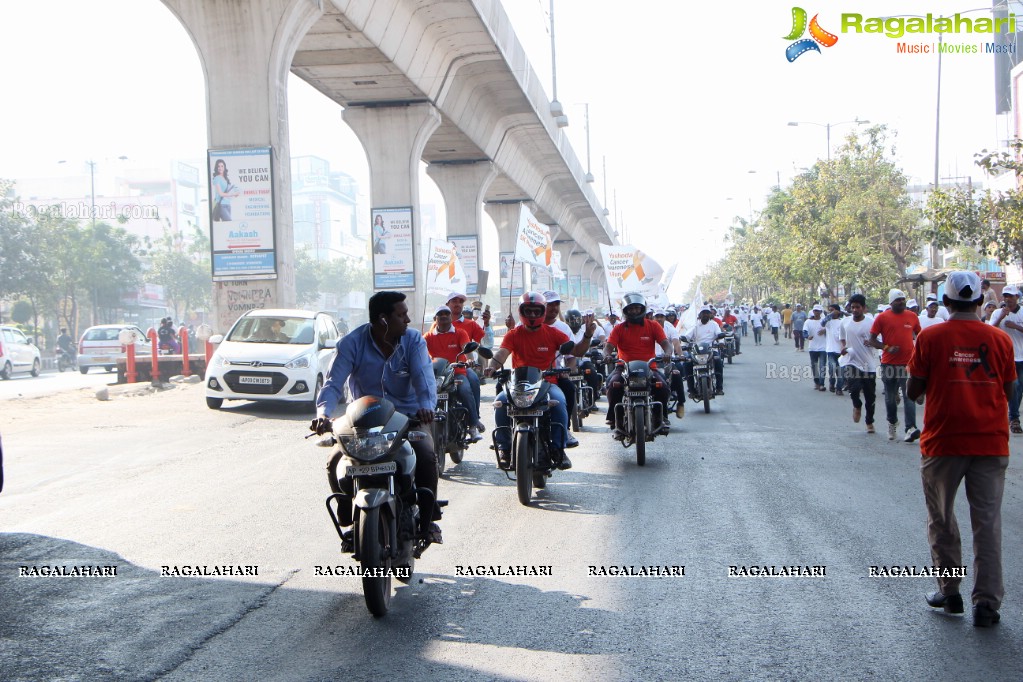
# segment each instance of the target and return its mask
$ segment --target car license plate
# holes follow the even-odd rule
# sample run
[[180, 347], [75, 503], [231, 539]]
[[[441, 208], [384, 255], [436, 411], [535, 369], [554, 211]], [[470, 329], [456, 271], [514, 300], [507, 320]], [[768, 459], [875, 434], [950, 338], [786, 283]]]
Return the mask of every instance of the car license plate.
[[273, 382], [271, 377], [251, 376], [242, 376], [239, 379], [239, 384], [269, 385]]
[[108, 362], [112, 362], [112, 358], [109, 356], [96, 356], [91, 359], [95, 362], [101, 363]]
[[509, 414], [516, 417], [539, 417], [544, 414], [544, 410], [512, 410]]
[[397, 473], [397, 463], [392, 461], [384, 463], [365, 465], [360, 465], [348, 466], [345, 471], [345, 475], [349, 477], [371, 476], [376, 475]]

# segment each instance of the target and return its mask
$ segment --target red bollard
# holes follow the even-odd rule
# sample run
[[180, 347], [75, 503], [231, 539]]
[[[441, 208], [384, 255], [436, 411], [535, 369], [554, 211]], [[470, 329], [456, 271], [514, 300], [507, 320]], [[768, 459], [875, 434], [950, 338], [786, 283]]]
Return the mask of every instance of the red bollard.
[[190, 375], [189, 360], [189, 341], [187, 327], [183, 326], [179, 328], [178, 333], [181, 345], [182, 361], [182, 376], [188, 377]]
[[205, 351], [206, 363], [207, 367], [208, 367], [214, 352], [213, 344], [209, 340], [205, 340]]
[[135, 353], [135, 343], [126, 344], [126, 382], [130, 384], [132, 383], [136, 383], [137, 377]]
[[152, 362], [151, 377], [151, 381], [155, 383], [159, 380], [158, 351], [158, 335], [155, 329], [151, 327], [147, 332], [147, 336], [151, 342], [151, 358]]

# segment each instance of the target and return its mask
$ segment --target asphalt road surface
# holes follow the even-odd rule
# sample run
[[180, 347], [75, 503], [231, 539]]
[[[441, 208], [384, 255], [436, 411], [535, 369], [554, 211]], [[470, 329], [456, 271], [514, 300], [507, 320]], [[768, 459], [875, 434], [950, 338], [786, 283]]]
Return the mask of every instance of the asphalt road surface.
[[[1001, 625], [988, 631], [932, 610], [922, 600], [934, 579], [869, 577], [870, 566], [929, 566], [917, 446], [886, 439], [882, 404], [875, 436], [851, 420], [850, 399], [813, 391], [802, 370], [809, 358], [786, 345], [753, 347], [751, 337], [725, 377], [726, 395], [713, 401], [710, 415], [693, 409], [648, 448], [647, 466], [637, 467], [634, 452], [612, 441], [599, 415], [589, 417], [571, 471], [558, 473], [527, 509], [482, 442], [440, 484], [450, 504], [443, 523], [445, 543], [425, 552], [412, 585], [397, 589], [388, 616], [375, 620], [365, 609], [359, 578], [324, 574], [349, 565], [325, 512], [327, 451], [303, 439], [309, 417], [299, 408], [230, 402], [220, 412], [206, 409], [200, 384], [134, 397], [112, 389], [112, 400], [100, 403], [86, 388], [0, 402], [7, 485], [0, 497], [0, 678], [7, 680], [319, 680], [336, 679], [551, 680], [1023, 679], [1023, 503], [1019, 462], [1023, 438], [1015, 437], [1003, 508], [1006, 593]], [[810, 566], [825, 574], [807, 577], [729, 577], [729, 567]], [[33, 575], [53, 566], [116, 567], [116, 575], [61, 577]], [[653, 577], [608, 575], [643, 566], [684, 567], [684, 575]], [[968, 511], [961, 493], [957, 512], [963, 526], [965, 562], [973, 574]], [[231, 576], [160, 576], [197, 567], [235, 567]], [[548, 575], [493, 575], [509, 565]]]

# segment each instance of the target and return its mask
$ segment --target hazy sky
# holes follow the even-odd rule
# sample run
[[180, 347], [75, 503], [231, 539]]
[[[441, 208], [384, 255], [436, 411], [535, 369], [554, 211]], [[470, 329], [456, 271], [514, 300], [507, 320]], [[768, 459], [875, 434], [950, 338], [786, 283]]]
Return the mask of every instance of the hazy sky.
[[[838, 36], [837, 44], [789, 62], [784, 57], [792, 24], [792, 2], [741, 0], [730, 3], [670, 3], [663, 0], [556, 0], [558, 95], [572, 123], [565, 130], [584, 166], [587, 160], [583, 102], [590, 105], [591, 164], [598, 197], [603, 197], [602, 159], [607, 161], [608, 209], [623, 222], [631, 242], [657, 255], [663, 267], [679, 262], [674, 291], [680, 292], [703, 266], [721, 256], [721, 237], [735, 214], [756, 214], [769, 187], [827, 155], [825, 127], [787, 127], [789, 121], [836, 123], [860, 117], [895, 129], [898, 161], [914, 183], [933, 180], [937, 59], [934, 54], [898, 54], [894, 38], [840, 32], [842, 13], [861, 13], [864, 17], [904, 14], [951, 14], [983, 7], [981, 2], [887, 0], [883, 2], [855, 0], [802, 5], [811, 18], [819, 10], [819, 25]], [[102, 163], [122, 155], [161, 164], [170, 158], [203, 158], [206, 147], [204, 83], [194, 48], [184, 31], [158, 0], [52, 0], [37, 2], [7, 0], [0, 10], [0, 61], [5, 67], [5, 94], [0, 112], [4, 140], [0, 177], [35, 177], [81, 171], [87, 158]], [[1007, 117], [995, 117], [991, 55], [947, 54], [942, 58], [940, 176], [982, 176], [973, 164], [973, 154], [1011, 136]], [[336, 106], [293, 77], [290, 92], [291, 155], [318, 154], [365, 182], [365, 157]], [[549, 0], [504, 0], [504, 4], [535, 69], [551, 95]], [[989, 35], [947, 36], [948, 43], [982, 44]], [[851, 124], [832, 128], [832, 149], [837, 148]], [[933, 44], [937, 36], [919, 35], [902, 39]], [[423, 196], [441, 202], [428, 181]], [[973, 19], [989, 15], [986, 9], [964, 15]]]

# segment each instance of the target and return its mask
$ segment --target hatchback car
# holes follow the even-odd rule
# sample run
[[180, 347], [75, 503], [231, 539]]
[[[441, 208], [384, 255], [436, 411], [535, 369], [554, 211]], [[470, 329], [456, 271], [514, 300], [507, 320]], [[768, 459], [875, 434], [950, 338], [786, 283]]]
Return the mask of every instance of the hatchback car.
[[314, 410], [317, 396], [334, 359], [339, 333], [334, 319], [326, 313], [292, 309], [249, 310], [239, 318], [225, 337], [213, 336], [209, 342], [220, 345], [212, 356], [205, 378], [207, 407], [218, 410], [225, 400], [269, 400], [307, 403]]
[[39, 376], [41, 369], [41, 352], [23, 332], [15, 327], [5, 326], [0, 326], [0, 378], [7, 380], [11, 378], [14, 373], [25, 372], [30, 372], [32, 376]]
[[89, 327], [83, 334], [79, 341], [77, 359], [80, 372], [85, 375], [91, 367], [105, 367], [108, 372], [116, 369], [118, 357], [126, 357], [126, 348], [119, 339], [120, 332], [125, 329], [130, 329], [136, 331], [137, 337], [135, 352], [137, 357], [151, 351], [151, 343], [141, 329], [134, 325], [122, 324], [110, 324]]

